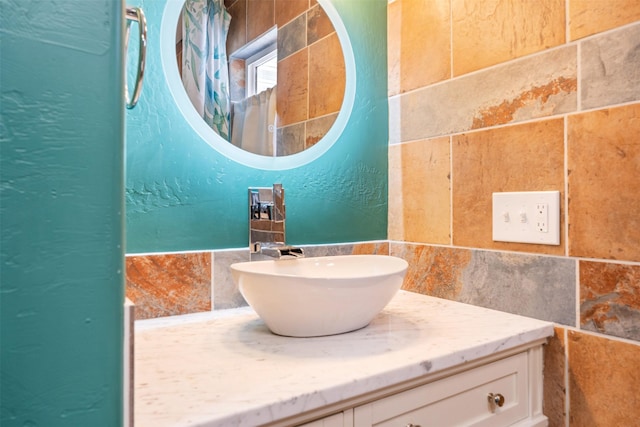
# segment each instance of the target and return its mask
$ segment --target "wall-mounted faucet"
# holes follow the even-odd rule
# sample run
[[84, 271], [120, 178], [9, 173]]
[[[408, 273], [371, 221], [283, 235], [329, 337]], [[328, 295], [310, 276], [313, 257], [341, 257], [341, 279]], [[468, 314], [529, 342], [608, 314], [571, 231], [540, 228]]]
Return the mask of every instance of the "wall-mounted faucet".
[[284, 190], [281, 184], [274, 184], [272, 188], [262, 187], [249, 187], [249, 241], [251, 260], [259, 259], [261, 255], [279, 259], [295, 258], [304, 257], [303, 249], [286, 245], [286, 229], [285, 225], [286, 211], [284, 196]]

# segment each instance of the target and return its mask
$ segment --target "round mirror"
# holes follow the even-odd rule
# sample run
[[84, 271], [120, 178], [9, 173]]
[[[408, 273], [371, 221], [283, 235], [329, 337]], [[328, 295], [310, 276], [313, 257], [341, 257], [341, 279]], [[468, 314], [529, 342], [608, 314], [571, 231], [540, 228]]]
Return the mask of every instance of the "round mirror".
[[[163, 16], [161, 30], [161, 50], [164, 73], [171, 92], [180, 110], [194, 130], [211, 146], [226, 156], [245, 165], [266, 169], [288, 169], [310, 162], [329, 149], [342, 132], [352, 109], [355, 91], [355, 67], [353, 55], [346, 31], [331, 2], [320, 0], [310, 8], [307, 0], [277, 3], [284, 6], [276, 7], [276, 1], [225, 0], [227, 7], [219, 0], [215, 11], [203, 11], [202, 5], [206, 3], [181, 0], [168, 0]], [[201, 19], [213, 22], [209, 31], [202, 31]], [[229, 51], [228, 61], [214, 61], [224, 57], [222, 49]], [[202, 61], [206, 50], [210, 51], [210, 61]], [[203, 62], [213, 64], [207, 72]], [[228, 78], [220, 78], [226, 71]]]

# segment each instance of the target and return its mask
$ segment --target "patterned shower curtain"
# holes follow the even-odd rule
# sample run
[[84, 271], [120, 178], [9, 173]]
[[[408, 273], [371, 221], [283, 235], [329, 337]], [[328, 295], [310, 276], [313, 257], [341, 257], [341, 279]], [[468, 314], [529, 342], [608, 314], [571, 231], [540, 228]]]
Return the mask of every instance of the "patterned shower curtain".
[[230, 141], [230, 111], [229, 78], [226, 49], [226, 41], [231, 17], [224, 5], [224, 0], [186, 0], [182, 19], [183, 33], [182, 76], [183, 84], [193, 105], [206, 122], [210, 126], [223, 138]]

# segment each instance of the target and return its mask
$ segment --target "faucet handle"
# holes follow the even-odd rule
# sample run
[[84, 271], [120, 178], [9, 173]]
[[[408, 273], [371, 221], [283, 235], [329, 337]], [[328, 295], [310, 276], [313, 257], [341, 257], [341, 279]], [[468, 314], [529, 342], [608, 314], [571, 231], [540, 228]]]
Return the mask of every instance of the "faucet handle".
[[[285, 211], [284, 190], [282, 184], [273, 184], [272, 188], [266, 187], [249, 187], [249, 247], [251, 253], [256, 253], [263, 252], [267, 247], [276, 245], [285, 246], [286, 239], [285, 220]], [[291, 256], [302, 257], [302, 252], [291, 252]], [[276, 254], [279, 259], [281, 254]]]

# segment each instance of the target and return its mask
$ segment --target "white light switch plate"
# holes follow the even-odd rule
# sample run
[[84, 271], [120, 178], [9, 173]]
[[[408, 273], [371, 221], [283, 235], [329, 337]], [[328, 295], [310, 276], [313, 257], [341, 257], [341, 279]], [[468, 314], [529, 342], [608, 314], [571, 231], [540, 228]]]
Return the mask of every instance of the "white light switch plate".
[[493, 240], [497, 241], [555, 245], [560, 245], [560, 191], [544, 191], [542, 192], [515, 192], [493, 193]]

